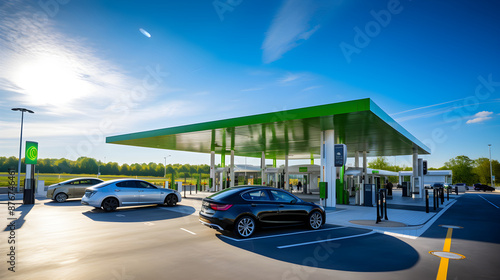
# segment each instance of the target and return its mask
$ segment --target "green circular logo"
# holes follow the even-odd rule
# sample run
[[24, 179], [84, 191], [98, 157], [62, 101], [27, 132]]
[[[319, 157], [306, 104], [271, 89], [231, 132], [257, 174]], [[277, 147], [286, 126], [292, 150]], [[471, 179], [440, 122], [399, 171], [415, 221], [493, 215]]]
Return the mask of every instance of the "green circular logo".
[[33, 161], [37, 159], [37, 148], [34, 146], [32, 146], [28, 148], [26, 155], [27, 156], [29, 160]]

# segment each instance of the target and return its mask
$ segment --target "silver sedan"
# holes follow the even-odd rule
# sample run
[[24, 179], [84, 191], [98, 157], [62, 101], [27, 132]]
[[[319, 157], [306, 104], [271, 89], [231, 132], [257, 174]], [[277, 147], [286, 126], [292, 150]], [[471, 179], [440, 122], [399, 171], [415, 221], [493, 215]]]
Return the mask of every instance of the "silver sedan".
[[150, 204], [165, 204], [169, 206], [175, 206], [182, 198], [179, 192], [171, 189], [158, 188], [155, 186], [143, 180], [131, 179], [118, 179], [116, 180], [107, 181], [89, 188], [87, 188], [81, 202], [84, 205], [92, 206], [97, 208], [101, 208], [106, 211], [114, 211], [117, 207]]

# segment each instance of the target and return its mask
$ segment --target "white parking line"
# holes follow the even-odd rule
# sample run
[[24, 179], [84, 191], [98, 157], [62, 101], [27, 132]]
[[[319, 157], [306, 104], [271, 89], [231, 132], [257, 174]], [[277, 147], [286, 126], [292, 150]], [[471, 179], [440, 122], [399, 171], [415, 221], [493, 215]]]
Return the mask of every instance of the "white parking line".
[[364, 236], [369, 235], [376, 233], [375, 231], [370, 231], [370, 232], [362, 234], [347, 236], [329, 239], [323, 240], [314, 241], [302, 243], [293, 244], [281, 246], [276, 247], [279, 249], [282, 249], [287, 248], [300, 246], [314, 244], [318, 243], [334, 241], [338, 240], [347, 239]]
[[180, 229], [193, 235], [195, 235], [197, 234], [193, 232], [183, 228], [180, 228]]
[[297, 232], [282, 234], [266, 236], [257, 237], [244, 239], [238, 239], [222, 235], [221, 236], [223, 237], [231, 240], [240, 242], [241, 241], [249, 241], [259, 239], [271, 238], [283, 236], [293, 235], [305, 233], [312, 233], [321, 231], [332, 230], [341, 229], [347, 227], [337, 227], [335, 228], [329, 228], [325, 229], [313, 230]]
[[492, 205], [498, 209], [500, 208], [494, 204], [482, 196], [480, 195], [478, 196], [482, 198]]
[[399, 233], [395, 233], [386, 231], [379, 230], [375, 230], [375, 231], [383, 234], [400, 238], [406, 238], [414, 240], [418, 238], [417, 236], [408, 235]]

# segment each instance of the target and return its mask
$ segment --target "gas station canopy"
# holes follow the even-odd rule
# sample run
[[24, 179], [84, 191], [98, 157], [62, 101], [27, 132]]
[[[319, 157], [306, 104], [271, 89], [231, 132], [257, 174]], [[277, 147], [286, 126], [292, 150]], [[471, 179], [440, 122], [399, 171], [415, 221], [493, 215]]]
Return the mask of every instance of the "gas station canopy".
[[213, 151], [218, 154], [227, 154], [233, 149], [236, 156], [261, 158], [263, 150], [267, 159], [284, 159], [288, 153], [289, 159], [303, 159], [320, 158], [321, 134], [323, 130], [334, 130], [336, 143], [347, 145], [348, 156], [353, 157], [356, 151], [367, 151], [369, 156], [387, 156], [410, 155], [415, 151], [419, 154], [429, 154], [431, 150], [413, 136], [386, 113], [369, 98], [357, 100], [316, 106], [234, 118], [127, 134], [107, 137], [106, 143], [173, 150], [206, 153]]

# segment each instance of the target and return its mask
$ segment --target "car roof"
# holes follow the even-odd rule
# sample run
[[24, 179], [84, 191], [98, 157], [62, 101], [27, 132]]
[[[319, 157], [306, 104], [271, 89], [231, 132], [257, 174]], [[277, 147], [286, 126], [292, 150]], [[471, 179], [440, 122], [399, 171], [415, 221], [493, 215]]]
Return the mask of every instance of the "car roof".
[[236, 189], [240, 189], [244, 190], [249, 189], [263, 189], [278, 190], [280, 190], [274, 187], [273, 187], [258, 185], [238, 185], [240, 186], [235, 186], [230, 188]]
[[78, 177], [80, 178], [75, 178], [66, 180], [59, 183], [64, 183], [73, 181], [82, 180], [96, 179], [97, 180], [103, 181], [104, 180], [94, 177]]
[[104, 182], [111, 183], [115, 183], [125, 181], [136, 181], [150, 183], [146, 181], [141, 179], [129, 178], [121, 178], [119, 179], [115, 179], [106, 181]]

